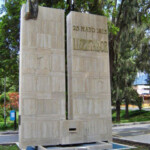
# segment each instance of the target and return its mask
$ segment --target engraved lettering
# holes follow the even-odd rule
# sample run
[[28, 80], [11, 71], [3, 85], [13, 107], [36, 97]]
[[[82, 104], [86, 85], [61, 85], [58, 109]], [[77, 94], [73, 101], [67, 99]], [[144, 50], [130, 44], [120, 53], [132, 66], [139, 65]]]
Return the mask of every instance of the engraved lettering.
[[85, 32], [83, 31], [85, 31], [85, 27], [83, 26], [81, 26], [81, 31]]
[[76, 31], [79, 31], [79, 26], [76, 26]]
[[76, 30], [76, 26], [73, 26], [73, 30], [75, 31]]
[[108, 50], [107, 43], [108, 45], [107, 41], [90, 40], [82, 39], [78, 39], [74, 38], [73, 41], [73, 46], [74, 50], [78, 50], [91, 51], [95, 51], [108, 52]]
[[95, 32], [95, 28], [92, 28], [92, 32], [94, 33]]
[[107, 51], [108, 49], [107, 45], [107, 42], [105, 40], [104, 42], [104, 51], [108, 52]]
[[79, 26], [75, 26], [74, 24], [73, 29], [75, 31], [79, 31]]
[[95, 33], [96, 32], [100, 34], [107, 34], [107, 29], [97, 28], [91, 27], [79, 26], [73, 25], [73, 31], [77, 31], [86, 32], [90, 32]]
[[101, 29], [97, 29], [97, 33], [101, 33]]

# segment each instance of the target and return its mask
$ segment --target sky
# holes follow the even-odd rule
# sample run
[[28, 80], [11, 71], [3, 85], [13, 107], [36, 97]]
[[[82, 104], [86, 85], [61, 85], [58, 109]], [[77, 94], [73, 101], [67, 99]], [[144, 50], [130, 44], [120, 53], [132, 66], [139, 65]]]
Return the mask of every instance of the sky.
[[3, 3], [4, 5], [4, 0], [0, 0], [0, 8]]
[[[1, 9], [1, 5], [4, 4], [4, 0], [0, 0], [0, 7]], [[0, 18], [2, 15], [3, 14], [0, 14]]]

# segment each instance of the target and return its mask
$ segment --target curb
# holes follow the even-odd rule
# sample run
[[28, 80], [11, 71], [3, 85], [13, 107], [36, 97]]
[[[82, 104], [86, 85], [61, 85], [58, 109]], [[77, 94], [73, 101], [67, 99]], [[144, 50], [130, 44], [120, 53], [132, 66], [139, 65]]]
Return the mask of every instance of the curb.
[[149, 143], [145, 143], [136, 141], [133, 140], [133, 141], [121, 138], [119, 138], [113, 137], [113, 142], [118, 142], [127, 144], [140, 145], [145, 146], [149, 148], [150, 148], [150, 144]]
[[18, 134], [20, 132], [16, 131], [7, 131], [5, 132], [0, 132], [0, 136], [1, 135], [14, 134]]
[[16, 145], [16, 142], [13, 142], [9, 143], [0, 143], [0, 145], [5, 146]]
[[146, 124], [150, 124], [150, 121], [146, 121], [142, 122], [137, 122], [127, 123], [113, 124], [112, 127], [126, 126], [135, 125]]

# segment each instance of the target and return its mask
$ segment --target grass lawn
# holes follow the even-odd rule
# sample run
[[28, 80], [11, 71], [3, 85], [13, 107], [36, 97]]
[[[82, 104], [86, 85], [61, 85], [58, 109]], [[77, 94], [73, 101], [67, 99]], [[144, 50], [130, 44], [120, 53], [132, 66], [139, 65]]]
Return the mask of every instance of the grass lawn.
[[130, 150], [150, 150], [148, 147], [140, 146], [136, 147], [138, 148], [132, 149]]
[[[126, 119], [125, 116], [125, 110], [121, 110], [121, 114], [120, 115], [121, 119], [120, 123], [125, 123], [134, 122], [149, 121], [150, 121], [150, 111], [140, 110], [142, 111], [137, 110], [133, 111], [129, 111], [129, 119]], [[117, 123], [116, 120], [116, 113], [114, 110], [112, 113], [112, 117], [113, 123]]]
[[15, 145], [5, 146], [1, 146], [0, 144], [0, 150], [19, 150], [19, 148]]

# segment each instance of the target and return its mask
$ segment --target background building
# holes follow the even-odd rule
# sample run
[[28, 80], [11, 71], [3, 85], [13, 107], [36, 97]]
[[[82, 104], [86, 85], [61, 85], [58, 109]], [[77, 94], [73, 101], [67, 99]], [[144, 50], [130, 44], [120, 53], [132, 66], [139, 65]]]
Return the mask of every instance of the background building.
[[133, 88], [138, 91], [137, 92], [142, 98], [143, 96], [143, 103], [144, 101], [143, 106], [146, 107], [150, 107], [150, 84], [148, 82], [148, 74], [144, 73], [140, 73], [142, 72], [138, 73], [136, 78], [133, 84]]

